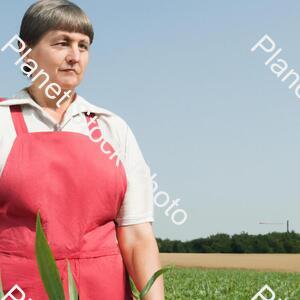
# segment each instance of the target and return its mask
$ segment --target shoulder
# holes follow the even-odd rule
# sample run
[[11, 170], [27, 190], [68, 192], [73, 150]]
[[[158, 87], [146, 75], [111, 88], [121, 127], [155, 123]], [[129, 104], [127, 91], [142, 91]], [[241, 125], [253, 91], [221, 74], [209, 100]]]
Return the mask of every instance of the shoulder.
[[11, 99], [7, 98], [0, 97], [0, 120], [2, 121], [6, 120], [5, 116], [6, 118], [9, 114], [10, 116], [10, 105]]
[[16, 105], [18, 105], [22, 106], [24, 104], [28, 104], [27, 99], [23, 98], [18, 98], [14, 96], [9, 98], [0, 97], [0, 129], [5, 128], [5, 131], [1, 130], [0, 133], [0, 138], [4, 139], [5, 138], [10, 138], [15, 137], [15, 130], [12, 117], [11, 108]]
[[4, 108], [9, 109], [10, 106], [16, 105], [31, 104], [33, 101], [29, 96], [26, 91], [26, 88], [22, 89], [17, 92], [11, 97], [0, 97], [0, 109], [4, 110], [6, 109]]

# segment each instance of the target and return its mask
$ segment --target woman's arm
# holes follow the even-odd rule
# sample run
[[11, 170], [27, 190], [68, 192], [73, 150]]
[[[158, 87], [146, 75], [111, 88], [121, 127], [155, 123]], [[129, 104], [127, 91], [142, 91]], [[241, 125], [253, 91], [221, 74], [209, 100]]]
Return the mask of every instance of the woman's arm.
[[[135, 225], [121, 226], [117, 227], [117, 236], [123, 259], [129, 274], [135, 283], [139, 291], [144, 287], [150, 278], [157, 270], [161, 269], [161, 266], [159, 258], [159, 251], [152, 228], [151, 223], [144, 223]], [[163, 279], [162, 274], [155, 282], [149, 292], [144, 298], [146, 300], [164, 300], [164, 290]]]

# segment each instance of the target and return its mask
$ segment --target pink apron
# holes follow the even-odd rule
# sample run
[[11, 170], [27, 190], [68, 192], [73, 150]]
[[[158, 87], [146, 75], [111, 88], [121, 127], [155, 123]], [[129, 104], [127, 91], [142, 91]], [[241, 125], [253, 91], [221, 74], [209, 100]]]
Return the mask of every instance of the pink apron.
[[[127, 273], [116, 239], [115, 220], [125, 195], [127, 185], [125, 171], [121, 161], [117, 167], [116, 161], [102, 151], [99, 143], [95, 143], [83, 134], [70, 132], [28, 132], [20, 106], [9, 106], [17, 135], [0, 179], [0, 268], [2, 275], [4, 294], [17, 283], [26, 294], [26, 299], [39, 300], [48, 299], [40, 277], [34, 251], [36, 215], [40, 208], [41, 220], [48, 241], [53, 252], [62, 278], [66, 299], [69, 299], [67, 265], [66, 257], [70, 262], [72, 271], [81, 300], [117, 300], [132, 299]], [[105, 149], [113, 151], [111, 144], [106, 144]], [[6, 130], [1, 124], [0, 119], [0, 130]], [[86, 116], [88, 125], [91, 117]], [[92, 124], [89, 127], [90, 131], [96, 123]]]

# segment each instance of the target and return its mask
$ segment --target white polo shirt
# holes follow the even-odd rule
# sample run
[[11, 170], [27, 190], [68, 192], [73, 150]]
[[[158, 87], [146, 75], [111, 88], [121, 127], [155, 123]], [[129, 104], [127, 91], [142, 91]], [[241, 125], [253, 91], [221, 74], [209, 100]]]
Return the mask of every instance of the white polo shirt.
[[24, 88], [11, 98], [3, 102], [0, 102], [0, 178], [8, 157], [13, 145], [16, 135], [9, 107], [11, 105], [21, 105], [23, 116], [29, 132], [37, 132], [62, 131], [79, 133], [90, 136], [90, 134], [85, 117], [82, 113], [86, 112], [93, 113], [98, 117], [96, 121], [101, 130], [104, 140], [110, 143], [117, 152], [126, 172], [127, 182], [127, 189], [122, 206], [115, 221], [118, 226], [137, 224], [147, 222], [154, 222], [153, 196], [152, 183], [149, 167], [144, 159], [138, 144], [131, 130], [125, 121], [115, 114], [105, 109], [93, 105], [77, 94], [76, 98], [68, 108], [61, 123], [59, 124], [31, 98], [30, 94]]

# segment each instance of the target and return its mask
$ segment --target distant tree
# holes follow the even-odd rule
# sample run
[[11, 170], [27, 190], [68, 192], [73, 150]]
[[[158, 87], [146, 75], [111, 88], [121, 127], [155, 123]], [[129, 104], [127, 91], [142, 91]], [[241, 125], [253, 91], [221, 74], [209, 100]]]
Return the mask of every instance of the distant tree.
[[256, 253], [270, 253], [272, 252], [267, 240], [265, 236], [259, 235], [254, 239], [254, 247], [253, 252]]
[[300, 234], [293, 231], [288, 233], [273, 232], [263, 235], [250, 235], [244, 231], [239, 234], [230, 235], [223, 233], [218, 233], [204, 238], [200, 238], [189, 241], [183, 242], [179, 240], [174, 240], [157, 238], [157, 242], [160, 252], [164, 252], [169, 253], [173, 252], [178, 253], [300, 253]]
[[232, 252], [231, 242], [231, 238], [230, 235], [221, 233], [220, 233], [213, 235], [208, 238], [210, 246], [213, 252], [224, 253], [228, 253]]

